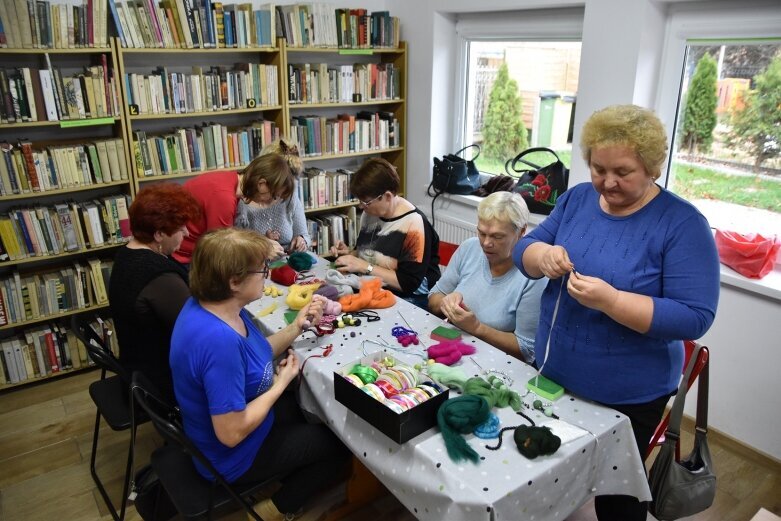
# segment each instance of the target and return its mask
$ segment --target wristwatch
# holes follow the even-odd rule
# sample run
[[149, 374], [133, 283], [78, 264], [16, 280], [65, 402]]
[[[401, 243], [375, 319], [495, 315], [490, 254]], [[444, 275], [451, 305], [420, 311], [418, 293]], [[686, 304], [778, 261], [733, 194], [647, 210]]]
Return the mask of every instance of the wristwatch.
[[364, 275], [371, 275], [373, 271], [373, 265], [370, 263], [369, 263], [365, 272]]

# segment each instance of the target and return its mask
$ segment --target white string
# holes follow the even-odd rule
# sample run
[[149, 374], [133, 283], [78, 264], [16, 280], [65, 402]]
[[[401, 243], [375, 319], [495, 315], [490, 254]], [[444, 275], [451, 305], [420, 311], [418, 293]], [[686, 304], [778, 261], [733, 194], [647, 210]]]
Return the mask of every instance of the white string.
[[551, 340], [552, 331], [556, 321], [560, 303], [564, 282], [567, 276], [563, 276], [561, 279], [560, 287], [556, 302], [555, 304], [554, 311], [549, 330], [546, 344], [545, 348], [545, 352], [542, 365], [540, 365], [537, 371], [535, 378], [535, 386], [538, 385], [538, 380], [544, 366], [548, 358], [549, 351]]

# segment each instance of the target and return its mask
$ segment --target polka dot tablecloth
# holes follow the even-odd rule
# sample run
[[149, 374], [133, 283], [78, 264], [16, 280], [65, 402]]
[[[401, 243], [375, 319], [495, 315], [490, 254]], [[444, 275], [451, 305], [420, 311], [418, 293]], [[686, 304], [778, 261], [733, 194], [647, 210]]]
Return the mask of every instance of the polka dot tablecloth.
[[[342, 370], [367, 354], [385, 350], [396, 358], [411, 365], [423, 361], [425, 353], [424, 345], [401, 346], [390, 333], [394, 326], [410, 327], [419, 333], [422, 344], [433, 345], [429, 333], [443, 322], [438, 318], [398, 298], [395, 307], [377, 311], [382, 320], [342, 329], [318, 338], [307, 331], [293, 345], [302, 362], [309, 356], [322, 354], [328, 344], [334, 345], [331, 354], [324, 358], [311, 358], [306, 363], [300, 394], [302, 408], [323, 420], [402, 503], [420, 520], [562, 520], [593, 496], [604, 494], [624, 494], [650, 501], [650, 494], [642, 462], [636, 450], [629, 420], [618, 412], [566, 394], [553, 403], [553, 411], [566, 424], [560, 434], [564, 442], [555, 454], [530, 460], [521, 455], [514, 444], [511, 431], [505, 433], [501, 450], [493, 451], [486, 448], [497, 444], [497, 439], [484, 440], [470, 434], [464, 437], [480, 456], [479, 464], [450, 461], [439, 428], [432, 428], [402, 445], [397, 444], [334, 399], [333, 372]], [[499, 370], [512, 379], [511, 388], [524, 395], [526, 382], [537, 373], [531, 367], [465, 333], [461, 341], [476, 346], [477, 352], [472, 356], [484, 370]], [[284, 327], [284, 313], [287, 309], [282, 296], [275, 299], [265, 297], [250, 304], [247, 309], [254, 314], [278, 304], [274, 311], [256, 318], [265, 334], [270, 334]], [[525, 420], [508, 408], [494, 410], [504, 427], [526, 424]], [[469, 376], [484, 376], [478, 366], [465, 357], [457, 365]], [[524, 410], [538, 425], [551, 420], [533, 408]], [[315, 273], [322, 273], [328, 262], [320, 260], [314, 268]], [[537, 397], [530, 393], [522, 398], [529, 406]], [[392, 348], [385, 348], [367, 340], [388, 343]], [[451, 389], [451, 398], [459, 395]]]

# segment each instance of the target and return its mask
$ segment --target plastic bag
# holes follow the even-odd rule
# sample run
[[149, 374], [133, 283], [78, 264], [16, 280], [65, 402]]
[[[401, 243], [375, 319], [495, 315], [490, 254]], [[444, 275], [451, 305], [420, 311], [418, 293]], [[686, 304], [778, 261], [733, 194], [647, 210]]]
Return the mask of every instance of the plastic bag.
[[766, 238], [759, 234], [742, 234], [737, 232], [717, 230], [715, 234], [715, 241], [721, 262], [746, 277], [758, 279], [763, 277], [772, 271], [781, 245], [781, 240], [776, 236]]

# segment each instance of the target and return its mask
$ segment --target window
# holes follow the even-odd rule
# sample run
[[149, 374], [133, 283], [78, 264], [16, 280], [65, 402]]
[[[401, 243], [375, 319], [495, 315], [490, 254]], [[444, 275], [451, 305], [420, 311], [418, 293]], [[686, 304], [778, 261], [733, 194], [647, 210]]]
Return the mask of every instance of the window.
[[667, 187], [696, 205], [714, 228], [771, 235], [781, 233], [781, 40], [755, 41], [724, 40], [687, 41]]
[[[576, 101], [580, 61], [582, 9], [553, 9], [549, 10], [464, 15], [458, 20], [457, 29], [461, 44], [457, 83], [458, 99], [462, 100], [454, 138], [457, 148], [478, 144], [482, 149], [475, 163], [481, 171], [488, 174], [505, 173], [505, 163], [527, 148], [535, 146], [552, 148], [569, 168], [571, 162], [573, 119]], [[552, 157], [544, 153], [538, 153], [528, 158], [543, 165], [552, 162]]]

